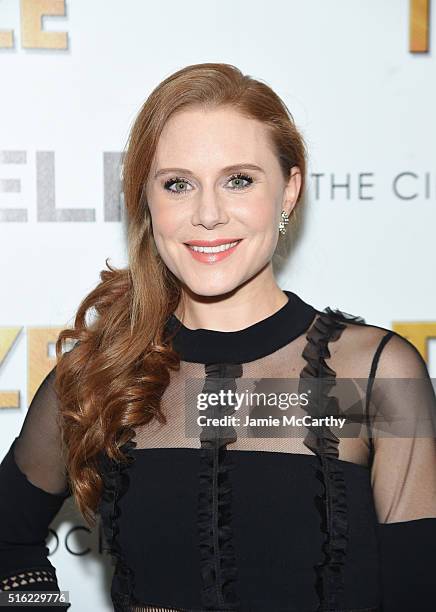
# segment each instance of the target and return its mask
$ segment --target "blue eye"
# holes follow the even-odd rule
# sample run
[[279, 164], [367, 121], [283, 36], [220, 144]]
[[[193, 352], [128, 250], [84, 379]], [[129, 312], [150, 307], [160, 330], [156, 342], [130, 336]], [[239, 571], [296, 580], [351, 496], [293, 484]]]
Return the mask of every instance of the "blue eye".
[[[188, 190], [186, 186], [189, 185], [189, 181], [185, 178], [179, 177], [173, 177], [164, 182], [164, 188], [169, 192], [174, 195], [184, 195]], [[247, 187], [253, 183], [253, 178], [245, 174], [238, 173], [233, 175], [229, 177], [228, 182], [234, 181], [238, 181], [237, 185], [229, 188], [232, 190], [241, 190]], [[179, 185], [183, 189], [170, 189], [174, 185]], [[249, 184], [241, 184], [244, 181]]]

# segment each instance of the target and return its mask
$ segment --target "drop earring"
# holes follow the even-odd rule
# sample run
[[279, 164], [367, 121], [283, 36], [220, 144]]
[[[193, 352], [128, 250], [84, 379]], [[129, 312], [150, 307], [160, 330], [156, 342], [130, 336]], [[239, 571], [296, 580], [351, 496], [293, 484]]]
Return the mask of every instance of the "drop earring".
[[286, 227], [289, 222], [289, 217], [285, 211], [283, 210], [281, 214], [281, 220], [279, 223], [279, 230], [282, 235], [286, 234], [287, 229]]

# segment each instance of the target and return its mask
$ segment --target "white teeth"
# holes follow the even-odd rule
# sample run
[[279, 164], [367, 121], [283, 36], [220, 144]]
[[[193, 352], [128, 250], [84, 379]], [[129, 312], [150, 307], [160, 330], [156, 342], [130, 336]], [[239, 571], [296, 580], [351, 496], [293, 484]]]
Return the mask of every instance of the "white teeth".
[[188, 245], [191, 249], [197, 252], [214, 253], [216, 253], [227, 250], [238, 244], [239, 240], [231, 243], [219, 245], [219, 246], [210, 247], [202, 246], [196, 246]]

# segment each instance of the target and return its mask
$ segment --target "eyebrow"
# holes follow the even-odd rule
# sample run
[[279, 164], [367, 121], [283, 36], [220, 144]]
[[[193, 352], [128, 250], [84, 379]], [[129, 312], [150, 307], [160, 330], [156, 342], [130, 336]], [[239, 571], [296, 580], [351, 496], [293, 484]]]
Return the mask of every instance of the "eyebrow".
[[[223, 173], [233, 172], [242, 169], [246, 169], [255, 170], [265, 174], [265, 171], [259, 166], [255, 164], [249, 163], [239, 163], [237, 164], [233, 164], [229, 166], [224, 167], [221, 171]], [[188, 175], [193, 175], [193, 172], [188, 169], [171, 167], [173, 168], [164, 168], [160, 169], [155, 173], [154, 178], [167, 173], [176, 173]]]

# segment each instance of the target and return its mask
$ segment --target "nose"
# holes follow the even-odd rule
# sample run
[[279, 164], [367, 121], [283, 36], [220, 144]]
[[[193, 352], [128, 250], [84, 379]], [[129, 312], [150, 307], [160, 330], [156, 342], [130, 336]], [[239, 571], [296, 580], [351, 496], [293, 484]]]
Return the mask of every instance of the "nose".
[[227, 223], [229, 219], [228, 212], [224, 200], [217, 195], [212, 188], [204, 188], [196, 200], [194, 205], [194, 209], [192, 213], [192, 225], [201, 225], [208, 229], [212, 229], [219, 224]]

